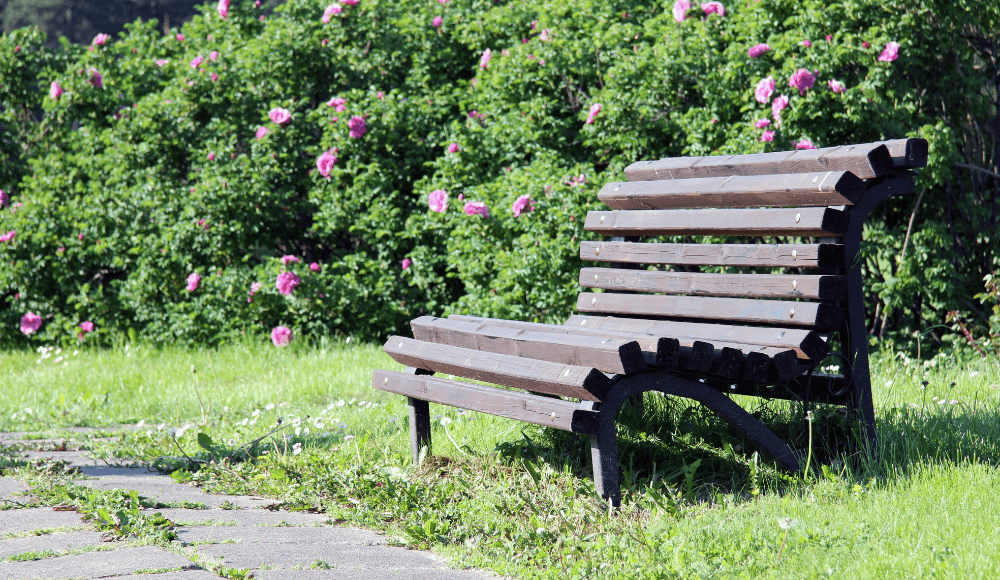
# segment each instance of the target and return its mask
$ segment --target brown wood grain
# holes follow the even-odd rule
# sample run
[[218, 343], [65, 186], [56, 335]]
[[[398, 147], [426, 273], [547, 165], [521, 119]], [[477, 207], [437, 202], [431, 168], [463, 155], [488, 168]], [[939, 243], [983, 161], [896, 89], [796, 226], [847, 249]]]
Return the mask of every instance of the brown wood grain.
[[748, 326], [614, 317], [581, 314], [570, 316], [565, 326], [625, 332], [635, 332], [663, 336], [690, 338], [715, 343], [725, 342], [729, 343], [794, 350], [800, 359], [819, 360], [829, 352], [830, 346], [815, 331], [793, 328], [769, 328]]
[[884, 145], [875, 143], [817, 149], [789, 151], [743, 155], [725, 155], [701, 157], [686, 157], [668, 158], [655, 161], [639, 161], [625, 168], [625, 174], [628, 181], [637, 181], [715, 177], [726, 177], [734, 175], [758, 175], [800, 173], [830, 171], [849, 171], [859, 178], [868, 179], [882, 176], [891, 173], [894, 167], [892, 157]]
[[489, 325], [481, 323], [446, 319], [425, 316], [410, 321], [415, 339], [477, 350], [571, 365], [594, 367], [603, 372], [618, 374], [629, 374], [645, 369], [646, 361], [638, 342], [622, 338], [564, 334]]
[[465, 321], [477, 323], [495, 327], [503, 327], [535, 332], [545, 332], [563, 335], [574, 335], [619, 339], [634, 341], [638, 343], [647, 364], [664, 367], [672, 367], [677, 365], [678, 345], [677, 340], [653, 335], [631, 332], [622, 332], [594, 329], [568, 327], [564, 325], [559, 325], [517, 321], [453, 314], [446, 320]]
[[667, 265], [750, 267], [825, 268], [844, 266], [843, 246], [839, 244], [691, 244], [608, 242], [581, 242], [580, 254], [581, 260], [617, 262], [634, 264]]
[[804, 275], [726, 274], [677, 272], [641, 270], [627, 270], [612, 268], [582, 268], [579, 275], [579, 284], [584, 287], [617, 291], [621, 290], [697, 296], [735, 296], [751, 298], [800, 298], [830, 300], [843, 299], [846, 293], [846, 277], [830, 275]]
[[904, 169], [926, 167], [928, 156], [928, 142], [924, 139], [914, 138], [912, 139], [901, 139], [877, 142], [886, 146], [888, 150], [896, 168]]
[[865, 191], [865, 182], [846, 171], [830, 171], [818, 173], [718, 177], [669, 180], [607, 183], [598, 193], [598, 198], [611, 209], [624, 210], [707, 208], [795, 207], [841, 205], [853, 205]]
[[821, 302], [794, 302], [774, 300], [759, 300], [690, 296], [652, 295], [633, 295], [610, 293], [585, 293], [578, 296], [577, 310], [585, 313], [594, 312], [643, 316], [688, 318], [813, 328], [819, 330], [837, 330], [843, 320], [843, 309]]
[[432, 377], [410, 375], [396, 371], [377, 370], [373, 373], [372, 384], [374, 388], [403, 395], [417, 399], [481, 412], [583, 434], [596, 434], [596, 413], [581, 408], [580, 404], [549, 397], [539, 396], [526, 393], [507, 391], [497, 388]]
[[530, 391], [595, 401], [601, 401], [610, 389], [611, 383], [607, 376], [592, 367], [569, 365], [480, 351], [400, 337], [392, 335], [382, 348], [391, 358], [404, 365]]
[[795, 208], [753, 209], [697, 209], [675, 210], [613, 210], [588, 212], [585, 223], [586, 230], [606, 235], [629, 236], [675, 235], [785, 236], [813, 236], [817, 237], [840, 236], [847, 232], [848, 217], [845, 212], [828, 208]]

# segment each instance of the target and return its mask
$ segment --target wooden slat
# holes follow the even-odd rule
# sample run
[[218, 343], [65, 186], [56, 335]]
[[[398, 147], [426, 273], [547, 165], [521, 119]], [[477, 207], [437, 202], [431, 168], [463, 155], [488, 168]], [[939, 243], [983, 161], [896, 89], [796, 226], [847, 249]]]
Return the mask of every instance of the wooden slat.
[[842, 276], [826, 275], [804, 275], [724, 274], [631, 270], [612, 268], [582, 268], [579, 275], [579, 284], [584, 287], [618, 291], [622, 290], [698, 296], [735, 296], [759, 298], [805, 298], [826, 300], [843, 299], [846, 293], [846, 278]]
[[503, 390], [491, 387], [450, 380], [383, 370], [374, 370], [372, 384], [374, 388], [440, 404], [478, 411], [508, 418], [583, 434], [597, 434], [597, 413], [579, 408], [580, 404], [559, 399]]
[[633, 340], [572, 334], [559, 334], [488, 325], [480, 323], [446, 319], [424, 316], [411, 321], [414, 339], [482, 351], [541, 360], [563, 364], [594, 367], [603, 372], [619, 374], [629, 374], [645, 369], [646, 362], [639, 344]]
[[393, 336], [386, 343], [383, 349], [391, 358], [404, 365], [530, 391], [600, 402], [606, 395], [612, 383], [608, 377], [592, 367], [569, 365], [480, 351]]
[[823, 237], [843, 235], [847, 231], [848, 217], [845, 212], [828, 208], [778, 208], [774, 209], [709, 209], [624, 211], [620, 210], [588, 211], [584, 229], [602, 234], [622, 236], [681, 235], [781, 236], [810, 236]]
[[545, 332], [562, 335], [573, 335], [630, 340], [638, 343], [642, 351], [647, 364], [652, 365], [671, 368], [677, 365], [679, 344], [677, 339], [668, 338], [640, 333], [568, 327], [564, 325], [558, 325], [506, 320], [453, 314], [449, 316], [448, 320], [472, 322], [497, 327], [509, 328], [537, 332]]
[[611, 209], [626, 210], [708, 208], [789, 207], [851, 205], [860, 198], [865, 189], [865, 183], [850, 172], [840, 171], [771, 175], [739, 176], [608, 183], [598, 192], [598, 198]]
[[746, 345], [753, 345], [795, 350], [800, 359], [819, 360], [829, 352], [830, 346], [814, 331], [790, 328], [770, 328], [717, 324], [611, 317], [591, 315], [571, 315], [565, 326], [625, 332], [635, 332], [662, 336], [690, 338], [714, 343], [725, 342]]
[[686, 157], [670, 158], [653, 161], [639, 161], [625, 168], [625, 175], [629, 181], [638, 181], [711, 177], [725, 177], [733, 175], [756, 175], [802, 173], [828, 171], [850, 171], [860, 179], [870, 179], [891, 173], [894, 167], [892, 157], [884, 145], [875, 143], [807, 150], [802, 150], [731, 156]]
[[583, 312], [595, 312], [644, 316], [689, 318], [814, 328], [818, 330], [837, 330], [843, 320], [843, 309], [821, 302], [794, 302], [771, 300], [755, 300], [727, 298], [657, 295], [636, 295], [609, 293], [580, 293], [576, 310]]
[[911, 138], [878, 142], [887, 147], [894, 164], [896, 168], [904, 169], [926, 167], [928, 156], [928, 143], [925, 139]]
[[639, 264], [689, 265], [694, 266], [716, 265], [734, 267], [771, 267], [824, 268], [844, 266], [843, 246], [839, 244], [686, 244], [609, 242], [581, 242], [580, 254], [581, 260], [617, 262]]

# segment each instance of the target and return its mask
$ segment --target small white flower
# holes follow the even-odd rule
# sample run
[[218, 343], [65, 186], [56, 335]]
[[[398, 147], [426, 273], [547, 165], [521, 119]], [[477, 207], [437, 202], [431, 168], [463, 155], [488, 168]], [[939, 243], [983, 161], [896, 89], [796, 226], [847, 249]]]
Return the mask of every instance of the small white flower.
[[185, 432], [193, 426], [192, 424], [186, 424], [176, 431], [176, 436], [178, 437], [182, 437]]
[[79, 351], [78, 350], [75, 350], [74, 349], [72, 357], [73, 356], [75, 357], [79, 355]]
[[355, 437], [352, 435], [348, 435], [344, 437], [344, 441], [346, 442], [347, 441], [353, 440]]
[[970, 378], [976, 377], [979, 373], [978, 371], [974, 371], [969, 374]]
[[445, 426], [452, 422], [452, 419], [448, 417], [443, 417], [440, 422], [442, 426]]
[[306, 435], [308, 435], [310, 434], [310, 430], [307, 426], [304, 430], [304, 434]]
[[146, 436], [149, 438], [151, 438], [152, 434], [152, 429], [148, 429], [147, 431], [146, 429]]
[[254, 417], [258, 417], [259, 416], [261, 412], [260, 409], [256, 409], [252, 412], [252, 416]]
[[340, 399], [336, 404], [337, 407], [342, 407], [347, 403], [342, 399]]
[[367, 402], [363, 400], [357, 405], [361, 406], [365, 406]]
[[249, 420], [249, 425], [255, 425], [257, 423], [257, 419], [255, 418], [250, 421]]
[[59, 355], [60, 354], [61, 354], [63, 350], [62, 348], [59, 348], [55, 350], [55, 354]]
[[156, 426], [158, 431], [162, 431], [163, 429], [166, 425], [165, 423], [162, 423]]
[[947, 401], [944, 399], [942, 399], [936, 403], [939, 405], [942, 405], [946, 403]]
[[224, 406], [223, 412], [227, 413], [229, 412], [229, 408], [228, 406]]
[[302, 444], [300, 443], [295, 443], [293, 446], [293, 455], [299, 455], [302, 451]]
[[29, 415], [33, 414], [33, 410], [30, 408], [26, 408], [23, 412], [28, 415]]
[[353, 405], [356, 401], [356, 398], [352, 398], [347, 404], [349, 405]]
[[63, 357], [61, 356], [59, 356], [54, 360], [54, 364], [57, 364], [63, 361]]
[[301, 435], [302, 430], [301, 427], [296, 427], [295, 430], [295, 435], [297, 436]]
[[36, 350], [36, 352], [41, 353], [45, 352], [46, 348], [45, 346], [39, 346]]
[[236, 440], [237, 439], [231, 438], [227, 440], [227, 445], [232, 446], [233, 446], [236, 444]]
[[138, 429], [141, 429], [145, 424], [144, 420], [140, 420], [136, 425], [137, 430]]
[[274, 409], [276, 404], [270, 403], [267, 405], [266, 405], [265, 409], [269, 411]]
[[246, 426], [248, 423], [249, 422], [249, 418], [244, 418], [241, 423], [242, 426]]
[[16, 412], [11, 415], [11, 420], [15, 420], [17, 418], [18, 414]]
[[778, 518], [778, 524], [781, 529], [789, 530], [793, 526], [794, 521], [790, 518]]

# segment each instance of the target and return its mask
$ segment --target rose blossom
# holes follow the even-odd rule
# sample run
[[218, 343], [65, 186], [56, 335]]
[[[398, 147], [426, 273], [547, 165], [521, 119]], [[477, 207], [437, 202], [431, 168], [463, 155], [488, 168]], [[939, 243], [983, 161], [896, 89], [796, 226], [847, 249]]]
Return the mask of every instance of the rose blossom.
[[85, 321], [79, 324], [79, 328], [85, 333], [89, 333], [94, 331], [94, 326], [93, 322], [89, 321]]
[[219, 0], [216, 8], [218, 13], [223, 20], [227, 19], [229, 8], [230, 0]]
[[346, 99], [338, 97], [335, 97], [330, 99], [327, 103], [328, 106], [335, 107], [335, 112], [341, 112], [345, 110]]
[[193, 59], [190, 63], [191, 68], [197, 68], [203, 63], [204, 59], [201, 55], [199, 55]]
[[288, 327], [282, 326], [276, 326], [271, 333], [271, 338], [274, 345], [280, 347], [287, 346], [292, 338], [292, 332]]
[[533, 199], [532, 201], [527, 193], [518, 197], [514, 202], [512, 206], [512, 212], [515, 218], [519, 217], [523, 211], [534, 211], [535, 207], [535, 203]]
[[103, 77], [100, 72], [95, 69], [88, 69], [92, 76], [89, 82], [93, 87], [100, 89], [103, 85]]
[[0, 190], [0, 208], [4, 207], [5, 205], [9, 204], [9, 195], [5, 192], [2, 190]]
[[263, 138], [268, 133], [268, 129], [266, 127], [262, 126], [257, 129], [256, 134], [256, 139], [259, 140]]
[[772, 105], [772, 115], [775, 119], [776, 123], [776, 127], [780, 127], [781, 121], [781, 111], [787, 107], [789, 103], [789, 97], [786, 95], [780, 95], [773, 100]]
[[687, 11], [692, 7], [690, 0], [676, 0], [672, 10], [675, 21], [679, 23], [685, 20]]
[[803, 140], [793, 143], [795, 150], [804, 149], [816, 149], [816, 147], [811, 141], [807, 139], [803, 139]]
[[773, 141], [774, 137], [774, 131], [766, 130], [762, 133], [761, 140], [764, 141], [769, 142]]
[[834, 79], [828, 80], [828, 85], [833, 92], [838, 94], [842, 94], [846, 92], [846, 87], [841, 83]]
[[276, 287], [282, 295], [291, 295], [293, 290], [302, 280], [295, 274], [291, 272], [283, 272], [277, 276], [276, 283]]
[[333, 3], [326, 8], [323, 14], [322, 21], [324, 23], [329, 23], [333, 15], [339, 14], [342, 12], [342, 8], [338, 3]]
[[483, 202], [467, 201], [464, 206], [464, 211], [468, 216], [481, 215], [484, 217], [489, 217], [489, 207]]
[[251, 296], [255, 295], [257, 291], [259, 291], [263, 285], [263, 284], [259, 282], [255, 282], [251, 284], [250, 293]]
[[317, 159], [316, 164], [319, 171], [322, 176], [328, 178], [333, 167], [337, 160], [337, 158], [331, 149], [322, 153]]
[[761, 43], [763, 44], [758, 44], [748, 49], [748, 56], [751, 58], [757, 58], [766, 52], [771, 51], [769, 45]]
[[442, 25], [443, 20], [441, 16], [436, 16], [432, 21], [432, 27], [440, 28]]
[[408, 269], [412, 264], [412, 261], [408, 258], [404, 258], [401, 263], [401, 268], [404, 270]]
[[290, 111], [284, 108], [274, 108], [269, 111], [269, 116], [272, 122], [280, 125], [287, 124], [290, 120], [291, 116]]
[[50, 88], [49, 95], [52, 100], [57, 100], [64, 92], [60, 85], [56, 81], [52, 81]]
[[600, 103], [596, 103], [591, 106], [587, 119], [586, 118], [585, 124], [593, 124], [596, 117], [602, 110], [602, 106]]
[[218, 75], [214, 72], [213, 71], [210, 75], [211, 79], [213, 82], [217, 81], [218, 77]]
[[428, 205], [431, 210], [438, 213], [443, 213], [447, 210], [448, 200], [448, 193], [444, 190], [439, 189], [431, 192], [428, 196]]
[[289, 263], [297, 263], [301, 260], [295, 256], [291, 255], [284, 255], [280, 260], [283, 265], [287, 265]]
[[314, 272], [318, 272], [321, 270], [321, 266], [316, 262], [314, 262], [309, 265], [309, 269]]
[[21, 317], [20, 329], [25, 335], [29, 335], [37, 331], [41, 326], [42, 322], [42, 318], [38, 315], [32, 312], [29, 312]]
[[800, 68], [796, 72], [792, 74], [789, 80], [789, 87], [799, 88], [800, 96], [804, 96], [806, 90], [812, 87], [815, 81], [815, 76], [808, 70], [804, 68]]
[[457, 143], [458, 142], [453, 142], [448, 146], [447, 151], [450, 153], [456, 153], [459, 151], [459, 147]]
[[767, 119], [761, 119], [757, 121], [754, 123], [755, 128], [762, 128], [766, 127], [770, 125], [770, 121]]
[[5, 243], [10, 241], [14, 239], [16, 235], [16, 230], [11, 230], [4, 234], [0, 235], [0, 241]]
[[808, 47], [806, 48], [811, 47], [811, 42], [808, 40], [804, 40], [803, 42], [803, 46]]
[[209, 55], [209, 59], [214, 63], [217, 59], [219, 55], [218, 51], [211, 51]]
[[706, 15], [706, 16], [716, 12], [721, 17], [725, 15], [725, 10], [723, 6], [720, 2], [715, 1], [711, 1], [700, 5]]
[[539, 37], [541, 41], [546, 42], [548, 42], [551, 38], [550, 34], [550, 29], [546, 29], [548, 28], [542, 30]]
[[343, 0], [342, 2], [344, 5], [355, 6], [359, 3], [359, 0]]
[[877, 61], [887, 62], [891, 62], [897, 59], [898, 57], [899, 46], [898, 43], [893, 41], [886, 44], [885, 48], [878, 58]]
[[188, 276], [187, 280], [186, 291], [192, 292], [197, 289], [201, 278], [197, 273], [192, 273]]
[[492, 54], [490, 49], [488, 47], [483, 53], [479, 65], [480, 67], [485, 70], [490, 62]]
[[215, 153], [214, 152], [210, 152], [207, 157], [209, 161], [214, 161], [215, 157]]
[[775, 90], [776, 84], [772, 76], [769, 76], [758, 82], [755, 88], [755, 99], [761, 103], [766, 103]]
[[157, 67], [162, 67], [169, 63], [169, 60], [165, 59], [158, 59], [155, 63]]
[[348, 121], [349, 135], [352, 138], [356, 139], [361, 137], [367, 130], [365, 118], [358, 116], [352, 116], [352, 118]]
[[867, 49], [868, 48], [870, 47], [869, 43], [867, 41], [863, 41], [862, 44], [863, 48]]

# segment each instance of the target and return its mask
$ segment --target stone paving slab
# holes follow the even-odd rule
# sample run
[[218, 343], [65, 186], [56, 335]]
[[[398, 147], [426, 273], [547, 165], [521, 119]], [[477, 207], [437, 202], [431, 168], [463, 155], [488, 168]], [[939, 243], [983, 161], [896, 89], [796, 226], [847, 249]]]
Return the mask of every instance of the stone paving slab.
[[316, 544], [324, 546], [386, 546], [386, 538], [375, 532], [356, 528], [340, 527], [245, 527], [223, 526], [199, 526], [182, 528], [177, 531], [178, 540], [188, 544], [203, 542], [211, 542], [216, 543], [234, 539], [244, 545], [263, 546], [271, 544], [289, 544], [297, 546]]
[[0, 499], [9, 498], [19, 501], [24, 498], [21, 496], [15, 496], [14, 492], [24, 492], [28, 490], [28, 487], [22, 482], [12, 478], [0, 478]]
[[178, 525], [189, 524], [200, 526], [279, 526], [287, 525], [294, 526], [311, 526], [322, 525], [331, 520], [328, 515], [303, 512], [274, 511], [254, 509], [227, 510], [215, 509], [197, 510], [174, 508], [152, 508], [144, 511], [150, 514], [158, 512]]
[[447, 566], [440, 560], [429, 553], [409, 550], [399, 547], [371, 546], [361, 547], [354, 545], [333, 545], [313, 543], [296, 544], [284, 543], [241, 543], [237, 544], [211, 544], [194, 547], [196, 553], [216, 560], [223, 556], [226, 566], [256, 570], [265, 567], [272, 569], [288, 569], [308, 567], [319, 561], [340, 569], [396, 569], [410, 571], [420, 569], [443, 569]]
[[101, 490], [121, 489], [136, 490], [140, 495], [163, 502], [200, 502], [209, 508], [218, 507], [224, 503], [228, 502], [240, 508], [261, 508], [278, 503], [277, 500], [244, 496], [234, 496], [214, 494], [210, 494], [199, 488], [174, 482], [169, 476], [112, 476], [89, 480], [77, 480], [73, 483]]
[[219, 576], [200, 569], [198, 570], [186, 570], [161, 573], [117, 576], [114, 579], [145, 580], [218, 580]]
[[343, 569], [306, 569], [302, 570], [277, 570], [255, 571], [254, 579], [263, 580], [437, 580], [478, 580], [499, 579], [497, 576], [474, 570], [422, 569], [380, 570], [370, 569], [357, 569], [353, 570]]
[[28, 459], [45, 459], [65, 461], [72, 467], [78, 467], [93, 466], [95, 460], [88, 456], [86, 451], [27, 451], [22, 455]]
[[20, 532], [24, 532], [41, 529], [85, 525], [78, 512], [72, 511], [57, 511], [46, 507], [44, 508], [28, 508], [22, 509], [0, 510], [0, 536]]
[[88, 465], [77, 468], [80, 474], [92, 477], [127, 476], [144, 476], [157, 474], [156, 470], [150, 469], [143, 467], [116, 466], [102, 465]]
[[91, 531], [78, 531], [74, 532], [46, 534], [39, 536], [32, 535], [4, 540], [0, 540], [0, 558], [5, 558], [13, 555], [31, 552], [55, 551], [59, 552], [100, 545], [105, 542], [102, 533]]
[[188, 559], [153, 546], [146, 546], [134, 548], [123, 548], [118, 550], [86, 553], [22, 562], [0, 562], [0, 580], [23, 580], [85, 578], [89, 579], [132, 574], [136, 571], [165, 568], [182, 568], [189, 569], [197, 567]]

